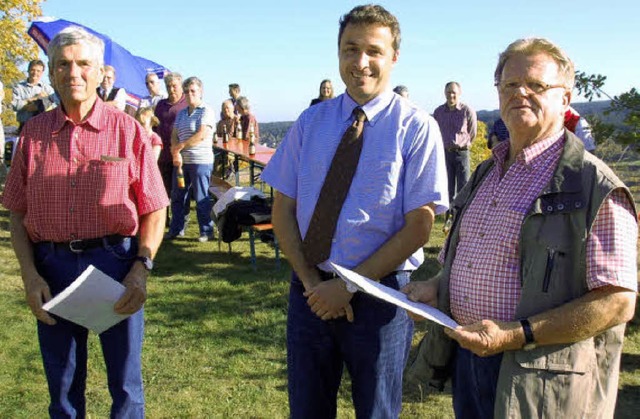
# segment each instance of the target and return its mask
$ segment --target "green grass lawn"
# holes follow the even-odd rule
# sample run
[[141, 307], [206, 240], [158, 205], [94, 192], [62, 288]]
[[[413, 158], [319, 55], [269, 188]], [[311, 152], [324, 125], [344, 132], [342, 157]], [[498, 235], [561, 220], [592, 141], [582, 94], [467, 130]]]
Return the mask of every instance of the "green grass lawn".
[[[146, 328], [143, 364], [148, 418], [226, 417], [279, 418], [288, 417], [285, 344], [285, 328], [289, 271], [286, 261], [280, 270], [276, 270], [272, 250], [268, 245], [258, 243], [258, 270], [254, 272], [250, 265], [247, 234], [234, 244], [230, 255], [225, 244], [220, 252], [216, 242], [198, 243], [196, 229], [192, 224], [187, 238], [163, 244], [156, 260], [156, 268], [148, 286], [149, 297], [146, 306]], [[25, 303], [17, 264], [10, 243], [7, 211], [0, 207], [0, 318], [5, 326], [0, 331], [0, 418], [38, 418], [47, 416], [48, 395], [37, 343], [35, 321]], [[640, 407], [640, 322], [637, 315], [629, 328], [623, 358], [617, 417], [637, 417]], [[95, 335], [90, 335], [87, 401], [89, 417], [107, 418], [110, 403], [99, 345]], [[433, 395], [413, 390], [405, 392], [402, 418], [444, 418], [453, 416], [449, 392]], [[428, 262], [423, 268], [427, 273], [437, 270], [435, 259], [443, 240], [440, 220], [434, 230], [431, 241], [425, 248]], [[339, 418], [354, 418], [347, 377], [339, 394]], [[423, 325], [417, 324], [414, 349], [419, 341]], [[629, 176], [636, 176], [634, 166]], [[624, 162], [619, 170], [627, 171]]]

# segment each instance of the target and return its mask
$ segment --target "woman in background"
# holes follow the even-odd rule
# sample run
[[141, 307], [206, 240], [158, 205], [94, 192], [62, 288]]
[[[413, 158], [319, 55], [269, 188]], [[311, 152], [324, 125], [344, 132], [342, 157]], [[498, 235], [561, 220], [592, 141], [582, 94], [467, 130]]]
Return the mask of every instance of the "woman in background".
[[331, 80], [326, 79], [321, 82], [319, 90], [319, 96], [311, 101], [310, 106], [315, 105], [323, 101], [331, 99], [334, 97], [334, 94]]

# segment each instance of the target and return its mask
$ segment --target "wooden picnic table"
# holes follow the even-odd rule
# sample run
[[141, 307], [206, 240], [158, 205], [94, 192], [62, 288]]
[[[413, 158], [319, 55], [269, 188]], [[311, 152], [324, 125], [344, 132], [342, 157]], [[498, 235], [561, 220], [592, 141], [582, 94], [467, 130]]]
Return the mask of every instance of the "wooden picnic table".
[[248, 140], [244, 140], [233, 137], [230, 137], [228, 142], [224, 143], [219, 139], [213, 146], [214, 150], [218, 150], [224, 154], [223, 159], [223, 173], [225, 172], [227, 159], [225, 157], [230, 153], [234, 155], [234, 166], [236, 181], [236, 186], [240, 185], [239, 170], [238, 164], [240, 160], [249, 162], [250, 168], [250, 183], [252, 187], [254, 183], [255, 167], [263, 168], [267, 165], [276, 150], [267, 146], [255, 143], [255, 153], [250, 155], [249, 151], [250, 145]]

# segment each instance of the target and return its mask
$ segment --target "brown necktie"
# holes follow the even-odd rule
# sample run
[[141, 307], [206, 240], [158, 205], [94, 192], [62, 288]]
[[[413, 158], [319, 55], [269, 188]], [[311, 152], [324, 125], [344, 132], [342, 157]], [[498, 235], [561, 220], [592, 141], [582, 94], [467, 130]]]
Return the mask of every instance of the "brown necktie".
[[336, 151], [320, 192], [310, 223], [303, 242], [303, 252], [308, 263], [316, 265], [330, 258], [331, 244], [341, 210], [356, 171], [363, 144], [362, 135], [366, 116], [361, 108], [357, 107], [353, 112], [356, 118], [353, 124], [346, 130]]

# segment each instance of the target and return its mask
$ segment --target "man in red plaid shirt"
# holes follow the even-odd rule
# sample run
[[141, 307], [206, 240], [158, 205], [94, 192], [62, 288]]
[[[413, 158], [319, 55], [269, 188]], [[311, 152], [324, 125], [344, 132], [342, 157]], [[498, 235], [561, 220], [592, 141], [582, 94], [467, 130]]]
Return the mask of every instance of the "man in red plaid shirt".
[[143, 129], [133, 118], [97, 99], [96, 89], [103, 78], [104, 45], [101, 40], [76, 26], [61, 31], [49, 44], [49, 76], [63, 106], [32, 118], [25, 124], [5, 189], [2, 204], [9, 210], [13, 247], [19, 262], [28, 305], [37, 319], [38, 336], [51, 399], [49, 413], [51, 417], [86, 417], [85, 391], [88, 329], [48, 313], [42, 309], [44, 303], [63, 290], [91, 264], [124, 285], [126, 290], [114, 307], [114, 312], [130, 316], [100, 335], [110, 391], [113, 399], [111, 417], [144, 418], [144, 406], [141, 369], [141, 354], [144, 318], [142, 308], [146, 298], [146, 280], [153, 265], [152, 260], [162, 240], [168, 201], [152, 150], [152, 146]]
[[[404, 290], [411, 299], [435, 305], [453, 317], [462, 326], [444, 332], [455, 341], [449, 359], [446, 351], [438, 351], [448, 344], [436, 328], [431, 336], [434, 350], [426, 358], [432, 366], [452, 365], [453, 405], [457, 417], [491, 418], [514, 417], [613, 417], [617, 392], [618, 374], [625, 323], [633, 318], [637, 291], [636, 245], [638, 231], [634, 204], [628, 189], [602, 161], [585, 151], [583, 143], [563, 126], [564, 114], [570, 103], [575, 73], [573, 63], [561, 49], [545, 39], [534, 38], [515, 41], [501, 54], [495, 74], [501, 113], [511, 139], [494, 146], [492, 158], [481, 164], [451, 206], [456, 218], [440, 258], [444, 268], [434, 279], [408, 284]], [[431, 355], [441, 352], [441, 359]]]

